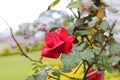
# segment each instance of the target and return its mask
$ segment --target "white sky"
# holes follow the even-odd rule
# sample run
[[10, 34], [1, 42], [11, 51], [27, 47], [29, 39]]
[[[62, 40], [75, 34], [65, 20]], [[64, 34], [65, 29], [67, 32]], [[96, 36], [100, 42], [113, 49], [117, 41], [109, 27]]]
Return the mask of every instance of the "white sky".
[[[32, 22], [38, 18], [39, 14], [43, 11], [47, 10], [48, 5], [55, 0], [0, 0], [0, 16], [2, 16], [14, 30], [16, 30], [18, 25], [24, 22]], [[66, 1], [67, 0], [62, 0], [59, 5], [58, 5], [54, 7], [56, 8], [54, 9], [61, 10], [65, 10], [66, 8], [65, 9], [66, 3], [65, 5]], [[2, 31], [8, 29], [7, 27], [1, 18], [0, 19], [0, 32], [4, 32]], [[59, 6], [61, 5], [62, 3], [62, 6]]]
[[[16, 30], [18, 25], [24, 22], [32, 22], [37, 19], [39, 15], [41, 12], [46, 10], [49, 4], [55, 0], [0, 0], [0, 16], [2, 16], [14, 30]], [[57, 7], [56, 5], [54, 9], [59, 10], [66, 10], [66, 8], [67, 2], [65, 2], [69, 0], [61, 0], [60, 4], [57, 5]], [[8, 29], [6, 25], [5, 24], [1, 18], [0, 20], [0, 32], [2, 32], [7, 29]], [[111, 0], [107, 0], [107, 2], [111, 3], [109, 4], [114, 3], [119, 5], [120, 4], [120, 0], [115, 0], [117, 1]], [[112, 2], [109, 2], [110, 1]]]

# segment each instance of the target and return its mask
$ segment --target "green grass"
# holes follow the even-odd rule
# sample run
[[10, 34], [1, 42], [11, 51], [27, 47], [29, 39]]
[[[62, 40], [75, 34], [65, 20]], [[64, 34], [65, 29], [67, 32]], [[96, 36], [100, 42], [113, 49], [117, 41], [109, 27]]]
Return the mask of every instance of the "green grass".
[[[0, 80], [25, 80], [25, 79], [28, 74], [30, 70], [31, 72], [32, 67], [31, 69], [31, 62], [22, 56], [18, 55], [14, 55], [12, 56], [8, 56], [0, 57]], [[36, 54], [31, 54], [31, 56], [36, 57], [37, 57]]]
[[[29, 61], [28, 59], [23, 56], [18, 55], [14, 55], [12, 56], [6, 56], [0, 57], [0, 80], [25, 80], [25, 79], [29, 74], [32, 70], [33, 66], [32, 65], [33, 62]], [[58, 66], [59, 62], [57, 59], [57, 61], [52, 59], [44, 59], [44, 62], [47, 64], [52, 64], [50, 65], [57, 64]], [[33, 59], [38, 60], [39, 60], [40, 56], [40, 52], [36, 51], [37, 52], [34, 52], [31, 54], [28, 55], [31, 56]]]
[[[0, 80], [25, 80], [28, 75], [29, 75], [32, 70], [32, 68], [35, 66], [32, 66], [32, 63], [34, 63], [28, 60], [28, 59], [23, 56], [17, 55], [13, 55], [11, 56], [6, 56], [0, 57]], [[112, 73], [106, 73], [105, 76], [105, 80], [120, 80], [119, 73], [119, 71], [116, 71]], [[43, 60], [45, 64], [56, 65], [60, 65], [60, 60], [58, 59], [54, 59], [44, 58]], [[31, 53], [33, 54], [29, 54], [30, 57], [36, 60], [39, 60], [40, 56], [40, 52], [38, 51], [34, 52]]]

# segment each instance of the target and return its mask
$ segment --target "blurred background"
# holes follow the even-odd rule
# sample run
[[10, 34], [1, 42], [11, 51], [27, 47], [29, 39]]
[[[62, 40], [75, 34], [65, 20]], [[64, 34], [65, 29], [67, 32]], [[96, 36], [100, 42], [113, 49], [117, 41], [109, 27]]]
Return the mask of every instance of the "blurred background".
[[[48, 11], [47, 10], [48, 7], [50, 3], [54, 1], [55, 0], [0, 0], [0, 80], [25, 80], [26, 77], [31, 74], [32, 67], [31, 62], [22, 56], [19, 55], [20, 52], [16, 44], [11, 36], [9, 28], [7, 25], [8, 24], [12, 29], [16, 39], [22, 47], [24, 51], [30, 53], [29, 55], [33, 58], [37, 60], [39, 60], [40, 54], [40, 50], [44, 44], [44, 41], [42, 41], [44, 38], [46, 34], [52, 27], [59, 26], [72, 26], [73, 24], [68, 21], [72, 18], [71, 17], [72, 14], [70, 10], [66, 8], [66, 7], [69, 2], [69, 0], [61, 0], [59, 4], [55, 6], [52, 10]], [[112, 13], [108, 11], [106, 11], [107, 15], [106, 14], [108, 21], [112, 22], [117, 19], [117, 23], [115, 29], [118, 32], [120, 32], [120, 2], [119, 0], [113, 1], [115, 0], [103, 0], [108, 4], [112, 6], [118, 10], [119, 12], [115, 14]], [[119, 71], [118, 71], [111, 74], [107, 73], [106, 79], [109, 80], [120, 80], [120, 77], [118, 77]], [[119, 33], [115, 35], [114, 36], [119, 43], [120, 41], [120, 33]], [[49, 60], [45, 59], [46, 63], [49, 63]], [[110, 76], [110, 75], [112, 75], [111, 79]]]

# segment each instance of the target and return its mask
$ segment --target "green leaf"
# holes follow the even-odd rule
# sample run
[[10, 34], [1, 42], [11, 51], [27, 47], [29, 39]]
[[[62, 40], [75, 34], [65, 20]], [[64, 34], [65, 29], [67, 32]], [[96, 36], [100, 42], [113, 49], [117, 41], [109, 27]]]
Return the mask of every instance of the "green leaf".
[[102, 62], [104, 66], [105, 70], [107, 70], [107, 72], [112, 73], [113, 71], [112, 67], [107, 63], [107, 59], [104, 57], [102, 57]]
[[73, 1], [69, 3], [67, 7], [70, 8], [81, 8], [82, 4], [81, 5], [81, 0], [76, 0], [78, 1]]
[[28, 76], [26, 80], [35, 80], [33, 76]]
[[77, 37], [81, 35], [88, 35], [90, 33], [88, 32], [84, 30], [85, 31], [76, 31], [74, 35], [76, 36], [74, 37]]
[[75, 68], [79, 63], [81, 59], [80, 58], [78, 53], [70, 53], [69, 55], [63, 54], [62, 53], [61, 60], [62, 62], [64, 67], [68, 68], [69, 69]]
[[75, 37], [82, 35], [91, 35], [95, 34], [96, 30], [93, 28], [86, 28], [85, 30], [77, 31], [76, 31], [74, 35], [75, 35]]
[[43, 69], [43, 70], [40, 71], [33, 74], [33, 76], [35, 79], [36, 80], [46, 80], [47, 75], [47, 71]]
[[112, 56], [111, 59], [112, 64], [115, 64], [119, 62], [120, 61], [120, 57], [118, 56]]
[[77, 53], [79, 53], [85, 49], [87, 45], [86, 43], [81, 43], [80, 45], [78, 44], [74, 44], [72, 50], [72, 52], [76, 54]]
[[105, 20], [101, 22], [100, 26], [102, 30], [107, 31], [109, 28], [109, 23]]
[[[83, 23], [84, 25], [85, 18], [81, 18], [83, 19], [77, 19], [75, 23], [75, 26], [79, 26], [83, 25], [84, 27]], [[86, 25], [85, 24], [85, 26], [86, 26]], [[87, 24], [87, 26], [88, 26], [88, 25]]]
[[92, 59], [93, 57], [94, 59], [94, 53], [95, 53], [93, 49], [88, 48], [86, 49], [82, 52], [80, 54], [81, 59], [85, 60], [89, 60], [88, 61]]
[[71, 68], [68, 68], [64, 66], [62, 67], [61, 67], [58, 69], [62, 72], [71, 72]]
[[53, 75], [58, 77], [59, 79], [60, 77], [60, 72], [58, 70], [54, 70], [52, 73]]
[[86, 45], [86, 43], [83, 43], [79, 46], [77, 46], [77, 50], [81, 51], [85, 49]]
[[109, 50], [110, 54], [114, 54], [119, 52], [120, 50], [120, 44], [115, 43], [111, 45], [110, 44]]
[[109, 40], [108, 44], [109, 42], [109, 46], [110, 45], [115, 43], [115, 39], [113, 37]]
[[49, 10], [59, 3], [60, 1], [61, 0], [56, 0], [49, 5], [47, 10]]
[[105, 41], [106, 37], [102, 32], [98, 32], [100, 33], [95, 34], [95, 39], [97, 42], [101, 42], [101, 43]]

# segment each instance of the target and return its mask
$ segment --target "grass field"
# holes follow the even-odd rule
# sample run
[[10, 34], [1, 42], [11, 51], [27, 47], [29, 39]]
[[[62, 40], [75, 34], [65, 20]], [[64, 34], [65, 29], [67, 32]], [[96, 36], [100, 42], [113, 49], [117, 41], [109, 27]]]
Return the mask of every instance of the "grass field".
[[[30, 61], [24, 57], [19, 55], [15, 55], [11, 56], [8, 56], [0, 57], [0, 80], [25, 80], [25, 79], [29, 74], [32, 70], [33, 66], [32, 65], [33, 62]], [[31, 54], [28, 55], [30, 56], [34, 59], [39, 60], [40, 54], [38, 53], [41, 53], [37, 51]], [[49, 59], [48, 59], [43, 60], [47, 63], [51, 63], [52, 62], [54, 64], [59, 64], [59, 62], [55, 60]]]
[[[0, 80], [25, 80], [25, 78], [29, 75], [32, 70], [33, 66], [32, 65], [33, 62], [30, 61], [24, 57], [19, 55], [15, 55], [11, 56], [8, 56], [0, 57]], [[120, 77], [118, 77], [118, 74], [120, 74], [115, 72], [111, 74], [107, 73], [106, 74], [105, 78], [107, 78], [104, 80], [120, 80]], [[45, 58], [44, 61], [46, 64], [57, 65], [61, 64], [60, 63], [60, 62], [57, 58], [57, 60]], [[41, 53], [37, 51], [35, 52], [34, 52], [31, 54], [28, 55], [30, 56], [34, 59], [39, 60], [40, 54], [38, 53]]]

